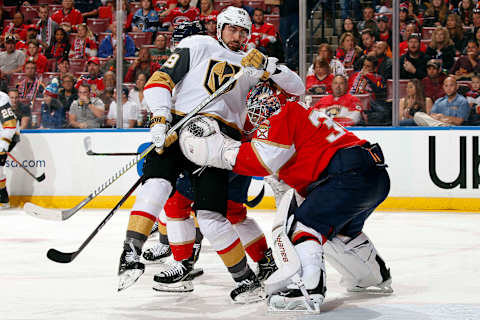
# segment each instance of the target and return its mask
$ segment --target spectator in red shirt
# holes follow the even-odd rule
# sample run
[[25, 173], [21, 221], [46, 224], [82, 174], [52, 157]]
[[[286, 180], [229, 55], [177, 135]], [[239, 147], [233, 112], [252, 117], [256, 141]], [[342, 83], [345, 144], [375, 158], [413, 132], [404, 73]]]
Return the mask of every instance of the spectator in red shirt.
[[83, 24], [78, 25], [78, 34], [72, 44], [70, 49], [69, 58], [80, 59], [87, 59], [94, 56], [97, 56], [97, 45], [94, 36], [85, 23], [81, 23]]
[[205, 23], [206, 23], [207, 20], [212, 19], [212, 16], [216, 17], [219, 13], [218, 11], [213, 9], [213, 4], [212, 0], [201, 0], [200, 3], [200, 9], [199, 20]]
[[190, 0], [178, 0], [178, 6], [171, 10], [170, 14], [165, 18], [162, 27], [168, 27], [169, 31], [173, 31], [175, 28], [177, 26], [183, 22], [188, 21], [192, 21], [197, 20], [200, 13], [199, 9], [195, 7], [190, 7]]
[[70, 49], [69, 40], [66, 31], [61, 28], [60, 28], [55, 31], [55, 35], [54, 39], [51, 44], [47, 49], [45, 52], [46, 57], [49, 59], [56, 58], [56, 59], [64, 57], [68, 57], [68, 53]]
[[138, 58], [132, 64], [128, 69], [127, 73], [124, 79], [124, 82], [134, 82], [134, 81], [139, 73], [143, 73], [147, 75], [147, 79], [157, 70], [162, 66], [152, 60], [149, 48], [143, 46], [138, 53]]
[[10, 24], [5, 27], [2, 36], [4, 39], [7, 34], [14, 34], [18, 41], [18, 39], [25, 41], [26, 39], [27, 31], [27, 27], [24, 23], [24, 18], [23, 14], [19, 11], [18, 11], [13, 15], [13, 20]]
[[264, 17], [264, 10], [257, 8], [254, 11], [252, 28], [251, 33], [251, 37], [248, 43], [248, 49], [255, 48], [264, 53], [264, 54], [268, 54], [267, 47], [277, 41], [276, 36], [276, 31], [274, 25], [269, 23], [265, 22]]
[[422, 83], [424, 92], [424, 96], [429, 97], [435, 102], [439, 98], [446, 96], [443, 88], [443, 83], [446, 77], [441, 71], [440, 61], [432, 59], [427, 62], [427, 76], [422, 79]]
[[363, 68], [359, 71], [350, 76], [349, 81], [349, 94], [371, 94], [372, 100], [381, 100], [385, 98], [386, 93], [386, 89], [383, 77], [375, 72], [378, 65], [378, 59], [372, 55], [368, 55], [364, 60], [363, 64]]
[[[418, 32], [418, 28], [415, 24], [411, 23], [406, 26], [405, 31], [404, 37], [404, 41], [400, 42], [399, 44], [400, 56], [405, 54], [408, 50], [408, 39], [411, 34], [419, 33]], [[425, 53], [427, 48], [425, 44], [421, 42], [420, 45], [420, 51], [424, 53]]]
[[331, 73], [330, 65], [326, 60], [316, 57], [314, 64], [314, 74], [307, 76], [306, 81], [306, 88], [309, 93], [314, 94], [332, 94], [332, 81], [334, 77]]
[[[36, 65], [36, 72], [41, 74], [48, 71], [47, 68], [47, 59], [43, 54], [39, 52], [39, 44], [37, 40], [30, 40], [28, 43], [28, 48], [26, 54], [26, 61], [33, 61]], [[25, 64], [24, 66], [24, 71], [25, 69]]]
[[216, 16], [214, 15], [210, 16], [208, 16], [205, 20], [205, 26], [206, 34], [216, 39], [217, 39], [216, 28], [216, 22], [217, 24]]
[[389, 20], [387, 16], [385, 15], [381, 15], [376, 18], [377, 23], [378, 35], [378, 40], [386, 42], [391, 49], [392, 46], [392, 35], [391, 31], [389, 27]]
[[100, 71], [100, 62], [99, 58], [95, 57], [91, 57], [87, 63], [87, 67], [88, 75], [82, 75], [78, 80], [75, 86], [78, 89], [83, 83], [87, 83], [91, 89], [92, 96], [99, 96], [104, 89], [105, 89], [103, 79], [103, 75]]
[[56, 23], [60, 25], [63, 23], [68, 22], [75, 30], [75, 27], [83, 22], [83, 18], [81, 12], [73, 7], [73, 0], [62, 0], [62, 4], [63, 8], [59, 10], [52, 15], [52, 20], [56, 22]]
[[340, 39], [339, 46], [336, 51], [336, 56], [339, 61], [342, 62], [345, 68], [353, 68], [354, 64], [362, 55], [362, 49], [356, 45], [354, 36], [351, 32], [346, 32], [341, 35]]

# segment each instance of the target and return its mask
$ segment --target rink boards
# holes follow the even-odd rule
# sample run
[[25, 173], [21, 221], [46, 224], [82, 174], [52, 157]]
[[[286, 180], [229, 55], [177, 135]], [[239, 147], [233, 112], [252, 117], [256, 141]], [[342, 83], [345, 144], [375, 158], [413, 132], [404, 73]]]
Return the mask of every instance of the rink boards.
[[[382, 209], [446, 210], [479, 211], [480, 201], [478, 196], [480, 180], [478, 169], [480, 161], [478, 136], [480, 132], [476, 127], [461, 127], [456, 129], [444, 128], [356, 128], [352, 129], [357, 135], [370, 141], [380, 143], [385, 155], [391, 180], [391, 191], [388, 198], [382, 205]], [[99, 153], [137, 152], [146, 146], [149, 140], [149, 132], [143, 129], [115, 130], [101, 129], [97, 130], [26, 130], [22, 132], [21, 141], [11, 153], [37, 176], [45, 171], [46, 179], [39, 184], [8, 158], [6, 166], [7, 183], [12, 205], [21, 206], [26, 200], [43, 206], [60, 208], [71, 207], [78, 203], [133, 158], [132, 156], [88, 156], [84, 144], [85, 137], [91, 137], [93, 151]], [[92, 202], [88, 207], [95, 208], [111, 208], [138, 178], [141, 165], [131, 169]], [[271, 191], [267, 186], [265, 196], [258, 208], [273, 209], [274, 203]], [[248, 195], [255, 196], [263, 185], [262, 179], [257, 179], [252, 182]], [[126, 204], [126, 208], [131, 207], [134, 200], [133, 196]]]

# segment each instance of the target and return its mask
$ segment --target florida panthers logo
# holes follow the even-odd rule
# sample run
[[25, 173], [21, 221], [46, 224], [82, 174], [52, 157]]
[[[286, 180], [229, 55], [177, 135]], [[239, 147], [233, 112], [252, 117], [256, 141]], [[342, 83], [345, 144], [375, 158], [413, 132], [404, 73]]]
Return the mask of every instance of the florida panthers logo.
[[[216, 91], [233, 76], [240, 71], [240, 67], [235, 65], [230, 64], [225, 61], [210, 60], [208, 67], [204, 85], [208, 92], [212, 94]], [[225, 92], [232, 90], [236, 83], [236, 81], [227, 88]]]

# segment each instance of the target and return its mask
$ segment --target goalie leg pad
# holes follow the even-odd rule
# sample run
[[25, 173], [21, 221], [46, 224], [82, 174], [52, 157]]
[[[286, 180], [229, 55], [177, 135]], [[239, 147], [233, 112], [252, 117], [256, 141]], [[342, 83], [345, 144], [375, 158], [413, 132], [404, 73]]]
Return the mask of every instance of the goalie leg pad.
[[[386, 268], [385, 263], [378, 254], [374, 246], [368, 237], [363, 232], [353, 239], [341, 236], [337, 236], [326, 243], [324, 247], [327, 260], [342, 276], [341, 285], [347, 288], [347, 290], [352, 292], [365, 291], [383, 293], [392, 293], [390, 270]], [[369, 287], [375, 287], [378, 289], [369, 289]]]

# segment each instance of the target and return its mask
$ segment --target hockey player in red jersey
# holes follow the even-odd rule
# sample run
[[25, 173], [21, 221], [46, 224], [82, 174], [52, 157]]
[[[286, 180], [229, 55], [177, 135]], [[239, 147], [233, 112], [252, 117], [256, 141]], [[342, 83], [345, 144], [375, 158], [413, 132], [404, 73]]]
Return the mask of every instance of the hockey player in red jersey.
[[[341, 282], [350, 291], [378, 290], [382, 292], [392, 292], [390, 273], [370, 240], [362, 231], [365, 221], [373, 211], [386, 197], [389, 191], [390, 183], [382, 152], [379, 146], [360, 139], [319, 110], [296, 102], [287, 102], [283, 107], [268, 85], [264, 84], [253, 89], [248, 98], [248, 110], [251, 121], [259, 124], [255, 138], [249, 143], [242, 143], [229, 139], [217, 131], [215, 123], [209, 121], [203, 137], [194, 136], [188, 129], [188, 124], [180, 133], [180, 145], [187, 158], [199, 165], [231, 169], [236, 173], [260, 176], [278, 173], [279, 177], [305, 199], [297, 209], [293, 196], [291, 209], [295, 221], [287, 231], [301, 265], [301, 277], [310, 299], [304, 299], [300, 287], [293, 284], [270, 292], [269, 306], [275, 310], [291, 310], [306, 309], [310, 302], [318, 306], [322, 303], [326, 291], [323, 253], [343, 277]], [[279, 270], [268, 280], [280, 278], [283, 268], [279, 266]], [[287, 192], [290, 197], [294, 194]], [[190, 121], [199, 121], [195, 118]]]

